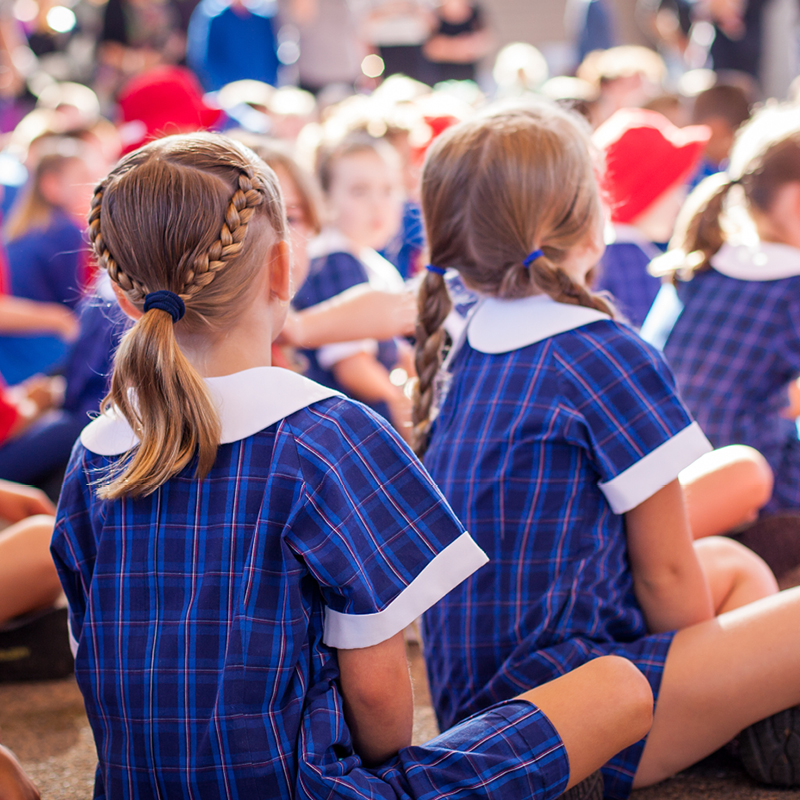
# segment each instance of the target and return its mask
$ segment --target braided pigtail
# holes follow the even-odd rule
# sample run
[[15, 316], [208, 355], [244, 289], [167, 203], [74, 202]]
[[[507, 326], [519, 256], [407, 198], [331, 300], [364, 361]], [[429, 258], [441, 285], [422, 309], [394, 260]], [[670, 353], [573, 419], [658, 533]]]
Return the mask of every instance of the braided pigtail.
[[412, 446], [416, 454], [421, 458], [427, 449], [435, 401], [437, 378], [441, 366], [445, 340], [444, 322], [453, 306], [444, 277], [436, 272], [428, 272], [420, 287], [418, 299], [418, 321], [416, 330], [415, 363], [417, 374], [413, 398], [412, 421]]
[[572, 279], [564, 269], [550, 261], [545, 257], [540, 257], [533, 262], [529, 268], [531, 279], [538, 288], [557, 302], [591, 308], [614, 317], [616, 313], [615, 308], [606, 298], [599, 294], [591, 292], [586, 286]]
[[[110, 389], [102, 404], [104, 413], [113, 409], [128, 421], [141, 444], [111, 470], [100, 486], [99, 495], [106, 499], [149, 494], [196, 460], [196, 475], [202, 479], [213, 467], [220, 439], [220, 420], [205, 382], [180, 349], [177, 336], [215, 333], [235, 312], [236, 301], [244, 298], [251, 280], [263, 266], [264, 231], [285, 236], [277, 184], [260, 178], [243, 149], [219, 137], [173, 137], [157, 142], [135, 155], [136, 163], [125, 162], [96, 188], [89, 216], [89, 233], [95, 256], [127, 301], [143, 314], [122, 340], [116, 354]], [[272, 226], [259, 225], [248, 237], [255, 216], [263, 208]], [[169, 303], [153, 303], [151, 298], [166, 295]]]

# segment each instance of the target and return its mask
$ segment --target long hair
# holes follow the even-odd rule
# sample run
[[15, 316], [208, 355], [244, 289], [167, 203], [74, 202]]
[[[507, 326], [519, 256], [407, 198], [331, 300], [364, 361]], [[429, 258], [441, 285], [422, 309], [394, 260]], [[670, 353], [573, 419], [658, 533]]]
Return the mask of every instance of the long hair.
[[[509, 108], [476, 117], [449, 129], [435, 141], [428, 153], [422, 176], [422, 203], [432, 265], [459, 270], [467, 285], [483, 294], [509, 299], [545, 293], [560, 302], [590, 307], [614, 314], [608, 302], [571, 278], [561, 266], [572, 249], [599, 230], [602, 218], [601, 203], [590, 148], [588, 128], [576, 114], [543, 103], [532, 106]], [[420, 287], [416, 353], [417, 383], [413, 415], [415, 451], [421, 455], [427, 448], [436, 377], [440, 367], [445, 334], [442, 326], [451, 306], [444, 277], [429, 271]], [[526, 256], [538, 248], [545, 253], [526, 268]]]
[[187, 309], [184, 318], [175, 324], [169, 313], [156, 308], [147, 311], [124, 337], [115, 356], [111, 388], [102, 405], [103, 411], [114, 409], [126, 419], [141, 441], [137, 448], [120, 461], [100, 487], [100, 497], [109, 498], [149, 494], [197, 458], [197, 476], [205, 477], [215, 460], [221, 425], [206, 385], [178, 347], [175, 331], [187, 336], [204, 336], [210, 342], [230, 328], [247, 299], [268, 247], [286, 237], [284, 210], [275, 175], [247, 148], [215, 133], [170, 136], [147, 145], [125, 157], [96, 188], [89, 217], [90, 237], [96, 259], [134, 307], [141, 310], [146, 294], [165, 289], [180, 295]]
[[780, 187], [788, 183], [800, 181], [800, 109], [792, 104], [767, 108], [755, 115], [752, 120], [739, 131], [732, 151], [728, 171], [707, 178], [692, 193], [678, 218], [667, 258], [659, 261], [669, 271], [679, 272], [684, 279], [690, 279], [695, 273], [708, 269], [712, 258], [726, 241], [725, 214], [728, 199], [734, 187], [739, 187], [746, 209], [753, 214], [769, 214]]

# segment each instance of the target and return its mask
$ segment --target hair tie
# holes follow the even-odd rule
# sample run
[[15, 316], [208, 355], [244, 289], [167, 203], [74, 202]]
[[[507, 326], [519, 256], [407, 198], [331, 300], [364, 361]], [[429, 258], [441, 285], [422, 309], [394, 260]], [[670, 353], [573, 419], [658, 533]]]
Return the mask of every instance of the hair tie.
[[524, 259], [523, 263], [524, 267], [529, 268], [533, 262], [534, 262], [539, 258], [545, 255], [542, 249], [537, 249], [532, 252]]
[[160, 290], [146, 294], [143, 308], [145, 313], [152, 309], [156, 309], [164, 311], [170, 314], [174, 324], [182, 319], [186, 310], [184, 302], [179, 295], [168, 290]]
[[447, 270], [437, 266], [431, 264], [426, 265], [426, 271], [437, 274], [441, 276], [445, 276]]

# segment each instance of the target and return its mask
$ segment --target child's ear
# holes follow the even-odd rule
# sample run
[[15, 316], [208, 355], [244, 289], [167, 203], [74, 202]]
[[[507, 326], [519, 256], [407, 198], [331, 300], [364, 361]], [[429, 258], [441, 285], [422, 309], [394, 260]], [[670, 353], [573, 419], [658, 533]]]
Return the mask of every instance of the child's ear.
[[127, 316], [135, 321], [138, 321], [142, 317], [143, 313], [141, 310], [136, 309], [121, 289], [117, 284], [112, 283], [112, 289], [119, 305], [122, 310]]
[[277, 298], [282, 305], [287, 305], [291, 299], [291, 254], [288, 241], [282, 240], [273, 245], [270, 252], [269, 271], [270, 296]]

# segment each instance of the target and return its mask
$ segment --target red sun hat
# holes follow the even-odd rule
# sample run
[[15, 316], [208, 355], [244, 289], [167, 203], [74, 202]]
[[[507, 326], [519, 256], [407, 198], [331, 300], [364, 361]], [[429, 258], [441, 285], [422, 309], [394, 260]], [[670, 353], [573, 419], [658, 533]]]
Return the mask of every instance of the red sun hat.
[[602, 186], [609, 204], [612, 223], [628, 224], [645, 211], [667, 191], [687, 178], [699, 162], [711, 134], [711, 129], [704, 125], [695, 125], [679, 128], [658, 112], [642, 109], [622, 109], [613, 115], [594, 132], [593, 142], [603, 153], [605, 160], [605, 171]]
[[210, 128], [220, 119], [222, 111], [209, 105], [204, 101], [202, 88], [194, 74], [185, 68], [166, 66], [152, 69], [133, 78], [122, 88], [117, 100], [121, 118], [120, 132], [123, 139], [124, 153], [130, 152], [148, 141], [170, 134], [193, 132]]

